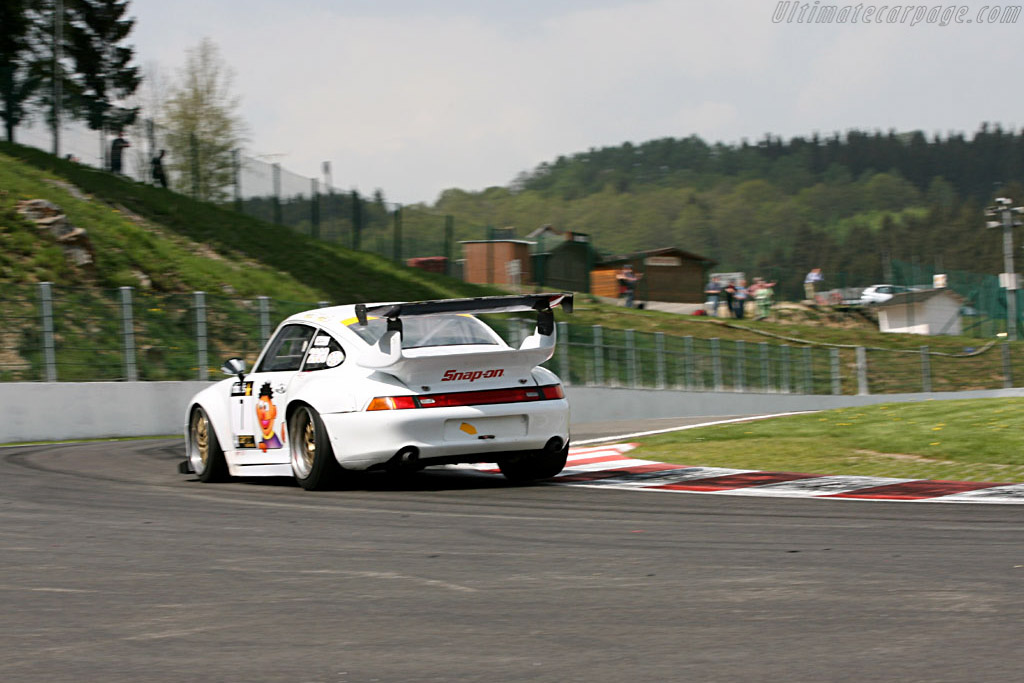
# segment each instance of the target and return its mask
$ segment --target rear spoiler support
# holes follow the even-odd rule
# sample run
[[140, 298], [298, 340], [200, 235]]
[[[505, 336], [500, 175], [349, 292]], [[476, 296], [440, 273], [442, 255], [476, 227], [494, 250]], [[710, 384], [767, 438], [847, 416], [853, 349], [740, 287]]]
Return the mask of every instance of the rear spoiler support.
[[573, 309], [573, 293], [543, 293], [539, 294], [513, 295], [424, 301], [375, 305], [369, 307], [364, 304], [357, 304], [355, 308], [356, 316], [360, 325], [366, 326], [370, 316], [381, 317], [388, 319], [388, 330], [396, 330], [401, 333], [401, 317], [421, 316], [445, 313], [498, 313], [536, 311], [538, 315], [537, 328], [541, 335], [550, 336], [554, 330], [553, 307], [560, 305], [569, 314]]

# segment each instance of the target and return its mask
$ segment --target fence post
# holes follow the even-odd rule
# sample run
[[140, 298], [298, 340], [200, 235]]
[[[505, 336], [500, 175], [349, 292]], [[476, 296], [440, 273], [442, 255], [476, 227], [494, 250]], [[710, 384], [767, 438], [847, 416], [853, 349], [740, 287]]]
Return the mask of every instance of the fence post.
[[603, 328], [599, 325], [593, 325], [593, 332], [594, 379], [597, 386], [604, 386], [604, 358], [603, 335]]
[[269, 339], [270, 333], [269, 300], [268, 296], [258, 296], [258, 302], [259, 306], [260, 342], [261, 349], [266, 344]]
[[839, 349], [833, 347], [830, 351], [831, 383], [833, 396], [841, 394], [840, 354]]
[[814, 395], [813, 376], [813, 359], [812, 350], [810, 346], [803, 347], [804, 365], [804, 393], [810, 395]]
[[194, 291], [194, 301], [196, 329], [198, 380], [205, 381], [209, 379], [207, 336], [207, 313], [205, 296], [205, 292], [201, 291]]
[[695, 372], [694, 345], [692, 336], [688, 335], [684, 337], [684, 367], [685, 387], [687, 391], [693, 391], [695, 386]]
[[444, 250], [445, 262], [445, 275], [452, 276], [452, 251], [454, 240], [454, 217], [448, 213], [445, 217]]
[[311, 236], [315, 239], [320, 239], [320, 200], [319, 183], [318, 179], [314, 178], [311, 181]]
[[1011, 354], [1010, 347], [1008, 342], [1004, 342], [1002, 346], [1002, 353], [1003, 371], [1004, 379], [1003, 384], [1004, 388], [1009, 388], [1013, 387], [1013, 382], [1011, 358]]
[[52, 298], [52, 282], [40, 282], [39, 287], [40, 308], [42, 327], [42, 349], [44, 365], [45, 381], [50, 382], [57, 382], [57, 373], [55, 355]]
[[656, 349], [656, 388], [660, 389], [664, 389], [666, 385], [666, 370], [665, 347], [665, 340], [663, 332], [656, 332], [654, 336]]
[[634, 330], [628, 328], [625, 332], [626, 356], [628, 377], [629, 387], [636, 388], [638, 384], [636, 354]]
[[402, 260], [402, 210], [400, 205], [393, 211], [393, 261], [400, 264]]
[[765, 392], [771, 392], [774, 387], [771, 374], [770, 353], [768, 342], [759, 342], [760, 352], [760, 362], [761, 368], [762, 390]]
[[741, 392], [746, 392], [745, 379], [745, 342], [742, 340], [735, 340], [734, 345], [736, 356], [736, 366], [734, 386], [734, 391]]
[[929, 347], [925, 345], [920, 347], [922, 380], [922, 391], [927, 393], [932, 391], [930, 360]]
[[200, 179], [200, 172], [199, 147], [197, 137], [193, 131], [189, 138], [191, 159], [190, 157], [191, 185], [192, 198], [197, 200], [200, 199], [200, 190], [201, 186]]
[[557, 344], [559, 361], [559, 374], [564, 386], [571, 386], [571, 368], [569, 362], [569, 334], [568, 323], [561, 321], [556, 323]]
[[127, 381], [138, 381], [135, 351], [134, 326], [132, 307], [132, 287], [123, 285], [120, 289], [121, 299], [121, 311], [123, 338], [123, 346], [124, 368]]
[[352, 222], [353, 226], [352, 239], [352, 249], [357, 251], [361, 249], [361, 235], [363, 216], [361, 206], [361, 199], [357, 191], [353, 190], [351, 194], [352, 200]]
[[710, 340], [712, 356], [712, 365], [714, 385], [715, 391], [724, 391], [724, 385], [719, 338], [713, 338]]
[[866, 349], [863, 347], [856, 347], [856, 362], [858, 385], [858, 395], [868, 395], [870, 392], [868, 382], [868, 369]]
[[240, 149], [234, 149], [232, 153], [233, 181], [233, 199], [236, 212], [242, 212], [241, 176]]
[[279, 225], [283, 223], [281, 200], [281, 168], [279, 163], [272, 164], [273, 204], [273, 215], [274, 223]]
[[781, 363], [781, 383], [780, 390], [784, 393], [791, 393], [790, 384], [790, 374], [791, 366], [790, 349], [789, 345], [783, 344], [780, 345]]

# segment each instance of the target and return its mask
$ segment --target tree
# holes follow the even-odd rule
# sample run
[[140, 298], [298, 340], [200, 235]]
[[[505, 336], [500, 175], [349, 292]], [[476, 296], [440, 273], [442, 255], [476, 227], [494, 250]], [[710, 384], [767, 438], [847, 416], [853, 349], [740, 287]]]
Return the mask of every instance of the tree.
[[164, 113], [164, 124], [167, 130], [167, 142], [175, 188], [207, 201], [217, 201], [225, 199], [233, 182], [235, 169], [234, 152], [244, 140], [245, 124], [236, 112], [240, 101], [231, 92], [233, 72], [221, 59], [217, 46], [208, 38], [203, 38], [197, 47], [187, 50], [186, 64], [171, 87]]
[[74, 83], [77, 103], [90, 129], [101, 132], [101, 144], [105, 144], [105, 132], [119, 130], [133, 123], [137, 115], [138, 108], [121, 107], [117, 103], [134, 94], [141, 81], [138, 67], [130, 64], [134, 54], [134, 48], [122, 44], [134, 27], [135, 19], [125, 18], [129, 0], [64, 0], [67, 10], [67, 53], [75, 68], [70, 80]]
[[40, 75], [33, 70], [34, 55], [31, 40], [33, 25], [30, 9], [31, 0], [0, 0], [0, 44], [0, 117], [4, 122], [6, 138], [9, 142], [14, 142], [14, 129], [26, 118], [28, 111], [27, 107], [33, 94], [41, 82]]

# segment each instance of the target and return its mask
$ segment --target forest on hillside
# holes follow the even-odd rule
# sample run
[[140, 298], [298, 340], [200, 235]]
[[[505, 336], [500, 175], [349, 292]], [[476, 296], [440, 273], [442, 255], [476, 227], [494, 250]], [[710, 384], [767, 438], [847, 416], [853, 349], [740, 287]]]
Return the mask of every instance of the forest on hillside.
[[908, 133], [850, 131], [844, 135], [797, 137], [786, 141], [769, 135], [757, 144], [709, 144], [697, 137], [671, 138], [598, 149], [556, 159], [519, 176], [511, 185], [474, 192], [447, 189], [433, 206], [416, 208], [454, 216], [457, 238], [481, 238], [478, 226], [514, 227], [519, 237], [542, 225], [591, 234], [596, 249], [613, 255], [670, 245], [714, 259], [718, 270], [744, 272], [778, 279], [784, 295], [798, 296], [804, 274], [815, 265], [824, 268], [827, 287], [863, 286], [891, 278], [888, 264], [893, 260], [925, 264], [929, 269], [998, 273], [1002, 268], [1002, 235], [985, 228], [984, 207], [996, 196], [1009, 196], [1024, 204], [1024, 134], [984, 124], [971, 138], [959, 133], [929, 138], [919, 131]]

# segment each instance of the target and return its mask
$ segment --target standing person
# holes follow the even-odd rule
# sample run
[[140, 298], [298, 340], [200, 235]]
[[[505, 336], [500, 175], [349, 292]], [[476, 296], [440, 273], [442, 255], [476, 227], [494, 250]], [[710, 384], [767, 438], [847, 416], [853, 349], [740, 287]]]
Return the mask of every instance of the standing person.
[[820, 267], [814, 267], [807, 275], [804, 282], [805, 292], [805, 298], [813, 303], [816, 299], [816, 290], [820, 283], [823, 282], [823, 275]]
[[124, 132], [119, 132], [117, 137], [113, 141], [111, 145], [110, 158], [110, 169], [113, 173], [122, 174], [122, 166], [123, 150], [131, 145], [124, 137]]
[[158, 155], [153, 157], [151, 161], [151, 173], [153, 181], [166, 189], [168, 186], [165, 170], [163, 166], [163, 159], [165, 155], [165, 150], [161, 149]]
[[726, 307], [726, 317], [731, 317], [734, 313], [734, 297], [736, 290], [736, 286], [734, 281], [728, 281], [723, 289]]
[[734, 317], [737, 319], [743, 319], [745, 314], [745, 309], [748, 296], [748, 291], [745, 280], [741, 279], [736, 282], [733, 295]]
[[773, 289], [775, 282], [768, 283], [757, 277], [757, 288], [754, 297], [756, 304], [759, 318], [766, 318], [769, 316], [773, 302], [774, 293]]
[[717, 275], [713, 275], [705, 288], [706, 301], [710, 306], [709, 314], [712, 316], [717, 316], [719, 301], [722, 293], [723, 287]]
[[636, 288], [640, 276], [634, 273], [632, 266], [627, 263], [617, 275], [617, 279], [620, 285], [620, 294], [625, 297], [624, 305], [632, 309], [634, 301]]

